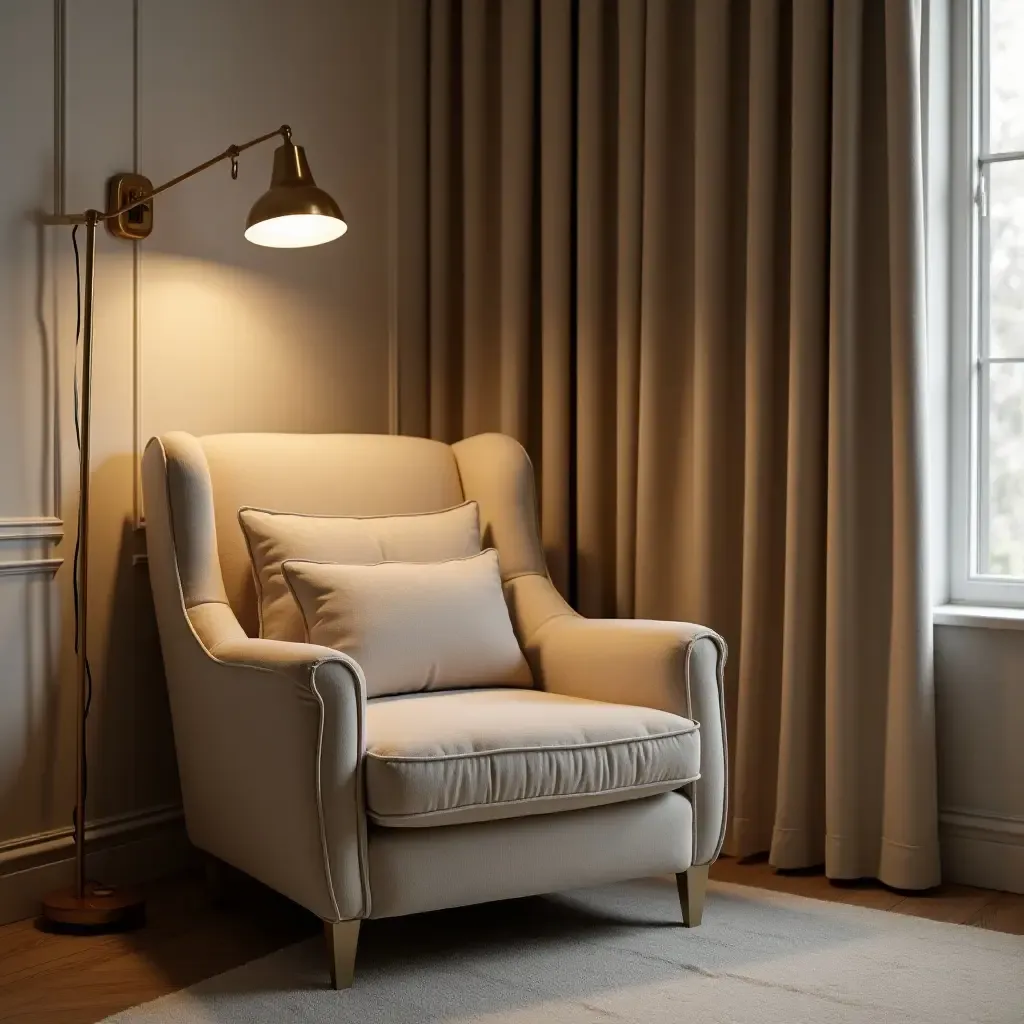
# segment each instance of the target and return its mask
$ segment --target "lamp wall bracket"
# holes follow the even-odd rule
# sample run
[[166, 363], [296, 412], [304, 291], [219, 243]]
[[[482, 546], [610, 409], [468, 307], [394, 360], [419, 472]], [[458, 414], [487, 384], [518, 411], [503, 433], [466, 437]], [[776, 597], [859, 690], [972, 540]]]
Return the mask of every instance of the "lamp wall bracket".
[[145, 239], [151, 234], [153, 227], [153, 202], [151, 198], [134, 206], [130, 205], [153, 192], [153, 185], [151, 180], [141, 174], [125, 173], [109, 178], [107, 209], [108, 213], [121, 210], [105, 221], [110, 234], [118, 238], [133, 241]]

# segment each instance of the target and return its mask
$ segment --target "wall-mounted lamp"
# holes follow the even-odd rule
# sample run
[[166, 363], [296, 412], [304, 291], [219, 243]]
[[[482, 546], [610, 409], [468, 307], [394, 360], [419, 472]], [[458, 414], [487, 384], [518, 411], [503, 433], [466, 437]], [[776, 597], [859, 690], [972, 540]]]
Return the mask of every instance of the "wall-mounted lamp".
[[245, 238], [258, 245], [295, 249], [335, 240], [348, 229], [337, 203], [314, 182], [303, 148], [291, 142], [291, 129], [287, 125], [240, 145], [232, 145], [216, 156], [155, 188], [141, 175], [120, 175], [110, 181], [108, 212], [90, 209], [80, 214], [47, 216], [45, 224], [86, 226], [83, 314], [82, 392], [80, 432], [80, 490], [77, 577], [77, 731], [75, 829], [75, 880], [73, 886], [52, 893], [43, 900], [43, 916], [54, 924], [95, 929], [119, 927], [144, 911], [141, 896], [133, 889], [100, 885], [85, 878], [86, 718], [90, 684], [87, 654], [91, 387], [94, 314], [95, 242], [97, 225], [105, 222], [114, 236], [131, 240], [145, 239], [153, 228], [153, 198], [221, 161], [231, 160], [232, 178], [237, 178], [238, 156], [246, 150], [280, 135], [282, 143], [275, 151], [270, 188], [254, 202], [246, 222]]

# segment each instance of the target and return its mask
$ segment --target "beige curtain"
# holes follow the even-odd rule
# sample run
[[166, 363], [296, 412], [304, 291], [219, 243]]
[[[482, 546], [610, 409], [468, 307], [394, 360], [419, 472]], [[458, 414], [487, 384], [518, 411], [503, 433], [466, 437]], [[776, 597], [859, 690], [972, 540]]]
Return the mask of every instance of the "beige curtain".
[[405, 104], [415, 125], [402, 157], [426, 186], [405, 196], [403, 287], [419, 292], [423, 326], [403, 335], [403, 430], [449, 439], [495, 429], [517, 436], [533, 455], [541, 487], [542, 527], [554, 578], [583, 614], [699, 620], [719, 630], [731, 645], [728, 703], [733, 778], [729, 849], [740, 856], [768, 849], [776, 867], [824, 865], [830, 878], [876, 877], [900, 889], [939, 883], [931, 632], [925, 537], [925, 342], [918, 13], [915, 0], [433, 0], [403, 6]]

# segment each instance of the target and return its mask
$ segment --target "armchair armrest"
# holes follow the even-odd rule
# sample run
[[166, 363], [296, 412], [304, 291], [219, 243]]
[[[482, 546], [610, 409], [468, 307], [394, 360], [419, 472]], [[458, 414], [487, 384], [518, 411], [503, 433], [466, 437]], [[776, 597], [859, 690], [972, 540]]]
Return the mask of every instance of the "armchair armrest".
[[365, 744], [365, 679], [356, 661], [327, 647], [247, 638], [228, 601], [220, 569], [211, 479], [200, 442], [182, 433], [149, 442], [142, 463], [146, 507], [148, 563], [168, 688], [186, 824], [191, 840], [200, 847], [283, 893], [327, 921], [368, 917], [370, 910], [362, 775]]
[[[244, 637], [225, 604], [191, 608], [192, 635], [167, 659], [172, 710], [188, 832], [194, 843], [297, 901], [326, 920], [360, 918], [369, 914], [365, 813], [362, 789], [366, 684], [358, 664], [344, 654], [318, 646]], [[206, 647], [199, 636], [213, 634], [224, 637]]]
[[531, 636], [528, 647], [540, 686], [552, 692], [598, 700], [655, 708], [677, 714], [697, 722], [701, 732], [701, 778], [688, 787], [694, 810], [694, 865], [710, 864], [719, 854], [724, 837], [727, 808], [727, 752], [723, 684], [726, 644], [715, 632], [695, 624], [647, 620], [591, 620], [572, 614], [560, 614], [550, 619]]

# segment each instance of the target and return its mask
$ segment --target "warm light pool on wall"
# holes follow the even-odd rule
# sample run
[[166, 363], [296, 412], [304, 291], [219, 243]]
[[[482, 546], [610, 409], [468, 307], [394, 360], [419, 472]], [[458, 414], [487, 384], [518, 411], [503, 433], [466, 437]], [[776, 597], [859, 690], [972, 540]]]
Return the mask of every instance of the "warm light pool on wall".
[[254, 202], [246, 222], [244, 236], [257, 245], [280, 248], [308, 247], [331, 241], [346, 233], [347, 225], [335, 200], [315, 184], [303, 148], [292, 143], [290, 128], [286, 125], [240, 145], [235, 145], [156, 188], [142, 175], [124, 174], [110, 180], [107, 212], [91, 209], [79, 214], [45, 216], [46, 225], [71, 225], [78, 273], [77, 228], [85, 226], [85, 258], [84, 281], [79, 273], [79, 332], [82, 342], [81, 403], [76, 379], [75, 421], [80, 450], [80, 498], [73, 586], [75, 599], [77, 672], [76, 789], [74, 817], [75, 869], [73, 884], [44, 898], [43, 916], [53, 924], [94, 929], [120, 927], [143, 914], [143, 901], [134, 889], [108, 886], [87, 880], [85, 860], [85, 812], [87, 789], [86, 720], [91, 699], [92, 684], [87, 653], [90, 447], [96, 229], [103, 222], [114, 236], [136, 242], [149, 236], [153, 228], [153, 198], [222, 161], [230, 161], [232, 178], [237, 178], [238, 158], [243, 151], [280, 136], [282, 142], [275, 151], [270, 188]]

